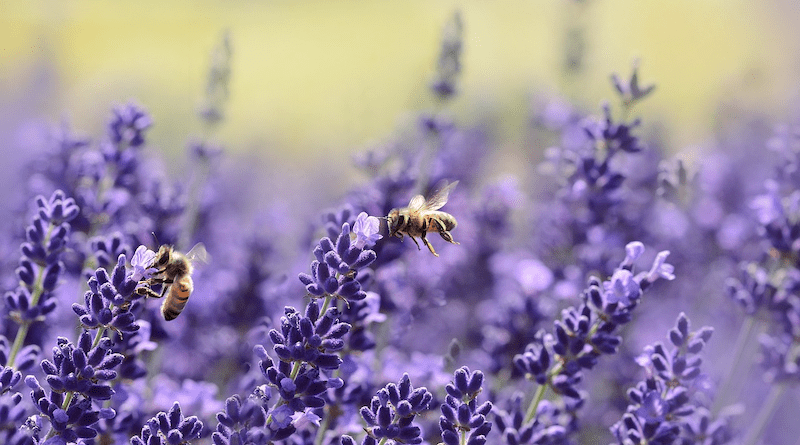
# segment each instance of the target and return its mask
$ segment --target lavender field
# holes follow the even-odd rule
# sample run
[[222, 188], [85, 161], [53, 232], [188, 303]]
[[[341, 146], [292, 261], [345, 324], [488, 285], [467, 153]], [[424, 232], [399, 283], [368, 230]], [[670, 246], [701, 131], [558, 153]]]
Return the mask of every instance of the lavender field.
[[559, 64], [566, 91], [539, 91], [533, 83], [523, 96], [525, 125], [509, 140], [501, 111], [479, 105], [469, 121], [456, 112], [470, 39], [467, 15], [456, 11], [442, 25], [432, 72], [418, 88], [430, 106], [414, 108], [395, 132], [374, 143], [296, 170], [290, 149], [261, 157], [218, 135], [237, 115], [229, 109], [231, 79], [236, 76], [237, 32], [223, 33], [210, 51], [205, 87], [194, 117], [202, 135], [172, 127], [189, 142], [166, 154], [152, 132], [161, 125], [147, 101], [122, 96], [110, 103], [96, 132], [61, 122], [6, 132], [31, 134], [27, 144], [6, 143], [3, 152], [0, 239], [0, 445], [73, 444], [512, 445], [537, 444], [799, 444], [800, 398], [800, 108], [789, 105], [780, 112], [740, 105], [721, 106], [703, 148], [671, 146], [669, 116], [642, 113], [650, 99], [665, 92], [645, 55], [598, 77], [606, 82], [607, 100], [587, 107], [567, 84], [590, 74], [583, 73], [585, 34], [567, 32]]

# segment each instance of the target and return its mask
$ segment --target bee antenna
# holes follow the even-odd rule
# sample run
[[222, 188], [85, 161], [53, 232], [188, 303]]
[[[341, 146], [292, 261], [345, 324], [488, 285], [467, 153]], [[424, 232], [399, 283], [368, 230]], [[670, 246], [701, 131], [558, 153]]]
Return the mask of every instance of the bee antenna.
[[160, 245], [157, 237], [154, 231], [152, 232], [151, 233], [156, 243], [156, 246], [159, 246]]

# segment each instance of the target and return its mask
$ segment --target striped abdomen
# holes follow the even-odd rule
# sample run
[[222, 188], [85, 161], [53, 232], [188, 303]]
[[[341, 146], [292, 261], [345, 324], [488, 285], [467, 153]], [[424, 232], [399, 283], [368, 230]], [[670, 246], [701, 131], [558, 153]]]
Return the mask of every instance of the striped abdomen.
[[162, 305], [162, 314], [165, 320], [168, 321], [175, 319], [183, 310], [193, 290], [193, 282], [189, 274], [180, 277], [171, 284], [169, 291]]

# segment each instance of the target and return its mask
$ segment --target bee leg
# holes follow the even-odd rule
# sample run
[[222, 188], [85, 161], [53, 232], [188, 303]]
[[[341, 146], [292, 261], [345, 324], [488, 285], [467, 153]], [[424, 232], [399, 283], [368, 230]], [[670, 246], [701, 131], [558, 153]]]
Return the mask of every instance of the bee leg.
[[[167, 286], [171, 284], [175, 281], [171, 279], [157, 278], [151, 278], [148, 280], [146, 280], [147, 286], [138, 287], [134, 290], [140, 295], [153, 298], [162, 298], [165, 294], [169, 286]], [[151, 285], [161, 284], [162, 288], [161, 293], [157, 293], [150, 288]]]
[[148, 287], [137, 287], [135, 290], [137, 294], [142, 296], [154, 298], [160, 298], [164, 296], [163, 292], [159, 294]]
[[450, 232], [446, 231], [441, 231], [439, 232], [442, 238], [448, 242], [454, 244], [461, 244], [458, 242], [454, 241]]
[[427, 239], [426, 236], [426, 232], [422, 232], [424, 233], [420, 236], [423, 242], [428, 248], [433, 255], [437, 257], [439, 256], [435, 251], [433, 247]]
[[438, 228], [438, 231], [441, 237], [448, 242], [454, 244], [461, 244], [458, 242], [454, 241], [454, 240], [450, 232], [446, 230], [444, 224], [436, 219], [436, 224]]
[[[421, 248], [419, 244], [413, 236], [409, 235], [409, 238], [412, 239], [412, 240], [418, 248], [418, 250], [421, 250]], [[424, 235], [423, 233], [422, 237], [423, 241], [425, 240]]]

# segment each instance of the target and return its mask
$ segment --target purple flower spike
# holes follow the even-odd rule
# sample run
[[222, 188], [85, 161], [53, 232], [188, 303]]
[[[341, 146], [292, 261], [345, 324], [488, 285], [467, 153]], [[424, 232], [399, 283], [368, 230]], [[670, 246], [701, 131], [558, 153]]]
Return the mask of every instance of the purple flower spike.
[[[62, 254], [66, 249], [71, 228], [68, 222], [76, 218], [80, 211], [73, 198], [67, 198], [64, 192], [57, 189], [48, 200], [42, 196], [37, 197], [37, 214], [25, 231], [27, 240], [20, 245], [22, 256], [15, 271], [19, 284], [15, 290], [6, 293], [4, 298], [10, 318], [23, 326], [29, 326], [35, 322], [41, 321], [55, 310], [58, 299], [54, 297], [54, 293], [66, 268], [61, 259]], [[30, 366], [28, 358], [18, 355], [13, 359], [19, 365], [24, 363], [26, 367]]]
[[616, 74], [611, 75], [611, 80], [612, 84], [623, 100], [628, 106], [644, 98], [654, 91], [656, 87], [653, 83], [643, 87], [639, 85], [638, 70], [638, 60], [634, 62], [632, 73], [629, 79], [624, 81]]
[[[675, 349], [670, 350], [665, 345], [658, 343], [645, 347], [645, 353], [636, 360], [646, 369], [647, 378], [628, 390], [627, 395], [630, 403], [622, 419], [610, 428], [619, 444], [636, 443], [674, 443], [683, 432], [685, 443], [697, 443], [709, 440], [704, 435], [710, 420], [708, 412], [702, 407], [705, 399], [695, 399], [692, 394], [703, 392], [705, 384], [699, 367], [702, 361], [698, 355], [711, 334], [710, 328], [702, 328], [695, 332], [689, 332], [689, 321], [685, 314], [681, 313], [676, 321], [675, 327], [671, 329], [668, 336]], [[731, 433], [730, 426], [722, 422], [717, 422], [717, 430], [712, 436], [718, 433], [720, 438], [729, 437]], [[685, 348], [687, 343], [694, 343], [693, 347]], [[702, 422], [707, 425], [698, 427]]]
[[447, 395], [444, 402], [441, 406], [442, 415], [439, 421], [443, 443], [450, 445], [460, 445], [462, 434], [468, 435], [467, 444], [482, 445], [486, 443], [486, 437], [491, 430], [493, 424], [486, 419], [492, 409], [492, 404], [488, 401], [478, 406], [476, 401], [483, 382], [483, 373], [479, 371], [471, 372], [466, 366], [455, 370], [453, 382], [446, 386]]
[[140, 327], [136, 323], [136, 317], [130, 312], [132, 303], [143, 297], [135, 291], [138, 282], [133, 279], [136, 272], [127, 273], [125, 263], [125, 255], [120, 255], [110, 277], [104, 268], [97, 269], [87, 282], [89, 289], [85, 294], [83, 306], [75, 302], [71, 307], [79, 318], [82, 326], [86, 329], [96, 329], [101, 327], [122, 333], [129, 333], [137, 331]]
[[160, 412], [146, 422], [142, 428], [139, 436], [135, 436], [131, 438], [131, 445], [170, 445], [184, 443], [199, 438], [202, 432], [203, 424], [196, 416], [184, 417], [179, 403], [175, 402], [172, 407], [168, 412]]
[[152, 125], [152, 121], [149, 115], [142, 108], [132, 103], [116, 107], [113, 109], [113, 117], [109, 125], [109, 135], [112, 142], [117, 145], [125, 144], [134, 147], [138, 147], [144, 143], [144, 132]]
[[377, 232], [379, 228], [379, 220], [362, 212], [358, 217], [351, 232], [351, 226], [346, 222], [341, 225], [341, 230], [334, 244], [330, 237], [323, 237], [315, 247], [313, 253], [317, 259], [311, 263], [311, 274], [301, 273], [297, 276], [305, 287], [309, 294], [319, 297], [326, 296], [334, 296], [351, 301], [358, 301], [365, 298], [366, 294], [362, 289], [362, 282], [356, 279], [359, 271], [363, 271], [378, 258], [375, 251], [367, 249], [381, 237]]
[[369, 437], [377, 440], [386, 439], [404, 443], [417, 444], [422, 442], [421, 429], [412, 423], [416, 416], [429, 409], [433, 396], [426, 388], [422, 387], [414, 389], [407, 373], [397, 384], [389, 383], [372, 398], [370, 404], [361, 408], [360, 413], [364, 421], [370, 426], [366, 429]]

